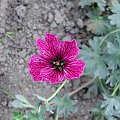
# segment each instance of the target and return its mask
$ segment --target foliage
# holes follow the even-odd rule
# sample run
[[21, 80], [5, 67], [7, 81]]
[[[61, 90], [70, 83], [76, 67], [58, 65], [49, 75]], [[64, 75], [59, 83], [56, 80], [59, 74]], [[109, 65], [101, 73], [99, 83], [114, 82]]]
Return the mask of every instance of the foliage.
[[70, 101], [69, 96], [59, 97], [61, 96], [56, 96], [53, 100], [54, 104], [55, 102], [54, 106], [53, 106], [56, 111], [57, 115], [62, 116], [60, 115], [64, 115], [64, 117], [68, 117], [68, 115], [77, 111], [76, 106], [75, 106], [77, 101], [75, 100], [71, 100]]
[[113, 0], [112, 2], [112, 6], [111, 10], [113, 14], [107, 17], [110, 19], [110, 23], [113, 25], [117, 25], [115, 26], [120, 27], [120, 20], [119, 22], [120, 18], [120, 4], [117, 0]]
[[106, 3], [105, 5], [106, 1], [104, 0], [80, 0], [80, 5], [82, 8], [86, 6], [89, 6], [95, 3], [96, 3], [100, 10], [103, 11], [105, 10]]
[[110, 26], [108, 18], [104, 16], [100, 16], [99, 13], [100, 12], [92, 11], [94, 12], [90, 12], [89, 11], [88, 16], [90, 19], [88, 21], [87, 30], [92, 32], [93, 33], [97, 34], [98, 35], [102, 35], [108, 32], [111, 28], [111, 26]]
[[12, 115], [12, 119], [10, 120], [26, 120], [21, 112], [13, 112]]
[[[119, 117], [120, 119], [120, 31], [119, 26], [120, 28], [120, 21], [119, 23], [120, 17], [120, 3], [116, 0], [111, 2], [113, 3], [112, 4], [108, 4], [113, 6], [111, 6], [105, 5], [107, 10], [109, 10], [110, 11], [99, 12], [98, 10], [92, 9], [93, 10], [92, 12], [90, 7], [90, 12], [86, 15], [89, 17], [88, 21], [92, 21], [87, 25], [87, 30], [92, 32], [93, 34], [94, 32], [94, 36], [89, 40], [87, 45], [82, 45], [81, 54], [80, 58], [81, 57], [86, 63], [86, 72], [89, 73], [90, 77], [95, 77], [97, 82], [96, 82], [87, 89], [90, 91], [94, 91], [101, 90], [103, 91], [100, 91], [104, 93], [103, 98], [104, 98], [100, 105], [95, 108], [94, 107], [91, 111], [93, 116], [98, 120], [105, 120], [103, 119], [112, 120], [118, 120]], [[85, 0], [80, 2], [83, 6], [89, 5], [93, 4], [93, 0], [89, 1], [88, 4]], [[98, 95], [97, 92], [94, 94]], [[108, 14], [108, 13], [112, 13], [113, 14]]]
[[109, 96], [104, 95], [104, 101], [102, 103], [101, 108], [105, 108], [105, 116], [108, 116], [106, 117], [111, 116], [118, 117], [119, 119], [120, 115], [120, 96], [109, 97]]
[[21, 112], [13, 112], [13, 116], [12, 116], [11, 120], [44, 120], [46, 119], [45, 115], [46, 111], [49, 111], [51, 115], [52, 114], [57, 113], [59, 115], [63, 115], [67, 117], [70, 113], [75, 112], [77, 109], [75, 107], [77, 101], [75, 100], [70, 100], [68, 96], [66, 96], [60, 97], [59, 95], [57, 96], [52, 100], [51, 101], [52, 105], [48, 100], [49, 99], [46, 99], [36, 94], [35, 95], [37, 98], [37, 100], [39, 104], [35, 105], [33, 105], [29, 102], [28, 102], [27, 98], [23, 97], [25, 96], [20, 95], [16, 95], [16, 99], [12, 102], [12, 105], [16, 108], [22, 108], [26, 109], [26, 112], [24, 116]]

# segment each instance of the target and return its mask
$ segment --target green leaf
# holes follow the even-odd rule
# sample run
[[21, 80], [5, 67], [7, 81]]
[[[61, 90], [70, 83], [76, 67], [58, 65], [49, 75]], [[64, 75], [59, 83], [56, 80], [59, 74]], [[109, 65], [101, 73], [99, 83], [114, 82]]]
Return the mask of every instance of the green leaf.
[[4, 44], [4, 40], [2, 39], [0, 39], [0, 43], [3, 45]]
[[11, 120], [26, 120], [21, 112], [14, 112], [13, 111]]
[[28, 99], [21, 95], [16, 95], [16, 99], [12, 102], [12, 105], [16, 108], [33, 108], [35, 106], [32, 106], [28, 100], [26, 100]]
[[6, 32], [5, 35], [10, 35], [11, 36], [16, 34], [13, 32]]
[[99, 93], [99, 86], [96, 81], [94, 84], [88, 87], [88, 92], [90, 92], [94, 94], [96, 97]]
[[114, 13], [111, 15], [107, 17], [111, 20], [110, 21], [111, 25], [117, 25], [115, 26], [120, 27], [120, 4], [117, 0], [113, 0], [112, 3], [112, 10], [110, 10]]
[[29, 112], [27, 115], [27, 120], [44, 120], [44, 119], [40, 117], [39, 113]]
[[86, 72], [89, 72], [92, 76], [97, 77], [101, 78], [99, 79], [103, 78], [104, 79], [109, 73], [108, 69], [107, 68], [106, 64], [104, 60], [104, 56], [102, 55], [103, 53], [103, 49], [100, 48], [100, 42], [101, 38], [97, 37], [94, 37], [93, 40], [89, 40], [89, 43], [91, 48], [88, 48], [88, 47], [84, 45], [83, 47], [82, 45], [81, 53], [80, 51], [81, 55], [80, 58], [85, 61], [86, 65]]
[[103, 114], [104, 114], [103, 110], [102, 110], [99, 108], [92, 108], [91, 111], [92, 115], [97, 119], [95, 120], [103, 120]]
[[102, 16], [102, 17], [95, 12], [92, 12], [88, 14], [88, 17], [91, 19], [88, 21], [87, 30], [92, 32], [93, 33], [97, 34], [98, 35], [102, 35], [106, 33], [110, 30], [111, 27], [109, 21], [106, 17]]
[[120, 116], [120, 96], [110, 97], [109, 97], [105, 95], [104, 96], [104, 101], [102, 103], [101, 108], [105, 108], [105, 116], [114, 116], [119, 118]]
[[[109, 54], [107, 60], [106, 59], [107, 62], [105, 63], [108, 63], [109, 67], [111, 63], [115, 69], [116, 68], [117, 68], [118, 65], [120, 68], [120, 38], [118, 37], [116, 38], [115, 39], [113, 42], [109, 42], [107, 43], [108, 53]], [[109, 58], [109, 59], [108, 60], [108, 58]]]
[[106, 84], [110, 84], [111, 87], [115, 86], [115, 85], [120, 83], [120, 69], [113, 71], [111, 75], [110, 74], [110, 78], [109, 76], [107, 80], [106, 79]]
[[83, 9], [85, 6], [89, 6], [95, 3], [96, 3], [98, 7], [99, 7], [101, 11], [104, 11], [105, 10], [106, 2], [105, 0], [80, 0], [80, 5]]
[[64, 115], [66, 117], [70, 114], [72, 113], [70, 112], [76, 112], [77, 110], [75, 106], [77, 102], [76, 100], [70, 100], [68, 96], [60, 97], [61, 96], [56, 96], [53, 100], [54, 103], [53, 108], [55, 111], [56, 109], [57, 115]]
[[46, 101], [47, 99], [42, 97], [42, 96], [37, 95], [39, 94], [33, 94], [41, 101]]

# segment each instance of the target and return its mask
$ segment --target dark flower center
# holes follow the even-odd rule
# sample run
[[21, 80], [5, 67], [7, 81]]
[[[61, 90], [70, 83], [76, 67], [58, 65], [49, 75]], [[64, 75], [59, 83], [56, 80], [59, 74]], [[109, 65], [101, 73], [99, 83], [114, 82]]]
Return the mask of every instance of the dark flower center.
[[52, 60], [51, 63], [54, 68], [59, 71], [62, 71], [65, 65], [65, 62], [60, 59], [55, 59], [57, 60]]

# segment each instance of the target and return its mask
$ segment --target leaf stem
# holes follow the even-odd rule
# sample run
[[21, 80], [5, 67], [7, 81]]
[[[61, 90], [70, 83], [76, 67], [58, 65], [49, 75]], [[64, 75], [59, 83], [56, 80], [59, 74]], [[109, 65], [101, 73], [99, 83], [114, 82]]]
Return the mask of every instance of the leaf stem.
[[55, 120], [58, 120], [58, 116], [56, 112], [55, 116]]
[[93, 81], [94, 83], [95, 78], [92, 78], [92, 79], [83, 85], [78, 88], [74, 90], [70, 93], [67, 94], [70, 96], [71, 96], [77, 93], [78, 92], [82, 89], [86, 87], [92, 83]]
[[0, 86], [0, 91], [1, 91], [7, 95], [12, 99], [15, 99], [15, 96], [6, 91], [2, 88]]
[[55, 97], [58, 93], [68, 81], [69, 80], [64, 80], [64, 81], [58, 88], [55, 93], [51, 94], [53, 95], [51, 96], [47, 99], [47, 103], [48, 102]]
[[101, 40], [100, 45], [101, 46], [104, 42], [110, 35], [120, 31], [120, 29], [116, 29], [110, 32]]
[[115, 96], [116, 93], [120, 87], [120, 82], [117, 86], [117, 88], [116, 86], [111, 96]]

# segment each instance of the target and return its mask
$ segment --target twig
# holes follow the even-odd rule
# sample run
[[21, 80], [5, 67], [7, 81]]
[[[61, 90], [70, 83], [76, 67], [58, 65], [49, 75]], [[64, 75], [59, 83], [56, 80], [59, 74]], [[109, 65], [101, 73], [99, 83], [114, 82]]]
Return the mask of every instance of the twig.
[[13, 45], [9, 45], [9, 47], [21, 49], [29, 49], [29, 47], [17, 46], [15, 45], [11, 46]]
[[77, 93], [77, 92], [91, 84], [95, 79], [96, 78], [92, 78], [92, 79], [83, 85], [69, 93], [67, 94], [70, 96], [71, 96]]
[[12, 98], [10, 99], [15, 99], [15, 96], [10, 93], [6, 91], [2, 88], [0, 86], [0, 92], [1, 90], [4, 94], [8, 95], [8, 97]]

